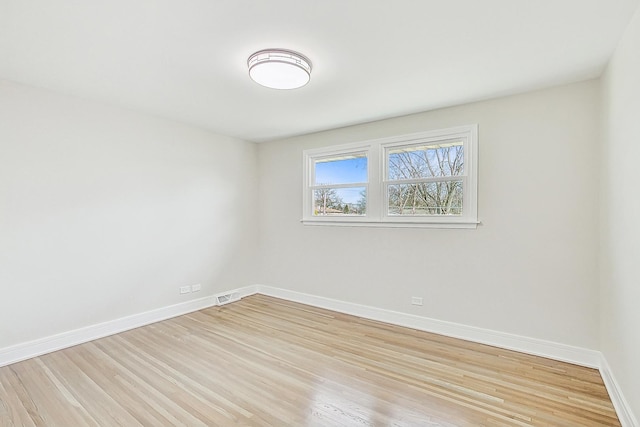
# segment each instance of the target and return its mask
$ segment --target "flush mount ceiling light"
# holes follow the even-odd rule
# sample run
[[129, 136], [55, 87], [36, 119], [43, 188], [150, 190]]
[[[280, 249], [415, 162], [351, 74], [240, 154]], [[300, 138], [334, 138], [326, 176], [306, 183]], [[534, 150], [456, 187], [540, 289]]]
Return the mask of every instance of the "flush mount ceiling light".
[[249, 75], [255, 82], [263, 86], [276, 89], [293, 89], [301, 87], [305, 85], [309, 82], [312, 65], [310, 60], [302, 54], [292, 51], [283, 49], [265, 49], [252, 54], [248, 59]]

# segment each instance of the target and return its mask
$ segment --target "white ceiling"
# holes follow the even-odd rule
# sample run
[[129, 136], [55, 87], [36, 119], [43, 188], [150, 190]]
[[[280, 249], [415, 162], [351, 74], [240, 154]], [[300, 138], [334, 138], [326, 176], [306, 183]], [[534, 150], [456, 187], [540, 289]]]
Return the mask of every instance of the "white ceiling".
[[[600, 76], [639, 0], [195, 0], [0, 0], [0, 78], [157, 114], [246, 140], [263, 141], [380, 119]], [[246, 59], [252, 52], [269, 47], [289, 48], [307, 55], [314, 62], [311, 82], [299, 90], [281, 91], [260, 87], [248, 78]]]

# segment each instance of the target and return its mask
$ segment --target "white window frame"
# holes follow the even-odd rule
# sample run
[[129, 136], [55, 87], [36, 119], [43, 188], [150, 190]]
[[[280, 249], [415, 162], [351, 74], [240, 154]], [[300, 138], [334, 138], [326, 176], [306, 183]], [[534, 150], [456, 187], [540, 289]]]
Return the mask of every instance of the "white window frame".
[[[303, 184], [303, 210], [302, 223], [308, 225], [395, 227], [458, 228], [476, 228], [478, 223], [477, 210], [478, 162], [478, 126], [475, 124], [445, 129], [429, 131], [373, 140], [307, 150], [303, 152], [304, 169]], [[463, 181], [463, 215], [426, 215], [406, 216], [388, 215], [387, 185], [396, 181], [388, 181], [388, 165], [387, 158], [389, 150], [403, 146], [438, 144], [453, 139], [463, 142], [464, 160], [464, 174], [454, 178]], [[367, 189], [367, 203], [366, 214], [361, 216], [345, 215], [313, 216], [313, 190], [320, 187], [315, 185], [315, 161], [322, 158], [343, 156], [350, 154], [366, 154], [367, 160], [368, 182], [339, 185], [325, 185], [332, 188], [362, 186]], [[444, 179], [432, 179], [437, 182]]]

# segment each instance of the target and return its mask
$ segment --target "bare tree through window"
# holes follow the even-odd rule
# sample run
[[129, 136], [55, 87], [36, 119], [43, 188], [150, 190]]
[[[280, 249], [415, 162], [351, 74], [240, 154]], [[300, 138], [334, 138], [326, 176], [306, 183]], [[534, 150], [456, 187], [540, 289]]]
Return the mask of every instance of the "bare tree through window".
[[405, 147], [390, 150], [388, 156], [388, 183], [389, 215], [462, 215], [463, 203], [463, 182], [461, 178], [456, 178], [464, 174], [464, 154], [462, 141]]

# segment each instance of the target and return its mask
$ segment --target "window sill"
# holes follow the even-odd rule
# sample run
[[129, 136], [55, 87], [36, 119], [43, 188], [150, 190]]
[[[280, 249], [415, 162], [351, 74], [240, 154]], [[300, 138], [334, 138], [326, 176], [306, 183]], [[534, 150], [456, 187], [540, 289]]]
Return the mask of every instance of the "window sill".
[[303, 225], [314, 226], [331, 226], [354, 227], [368, 227], [391, 228], [425, 228], [448, 229], [476, 229], [481, 222], [455, 221], [457, 222], [447, 221], [440, 222], [436, 221], [425, 222], [411, 221], [377, 221], [332, 219], [331, 220], [323, 219], [302, 219], [301, 222]]

